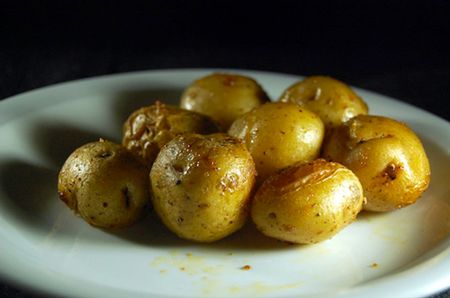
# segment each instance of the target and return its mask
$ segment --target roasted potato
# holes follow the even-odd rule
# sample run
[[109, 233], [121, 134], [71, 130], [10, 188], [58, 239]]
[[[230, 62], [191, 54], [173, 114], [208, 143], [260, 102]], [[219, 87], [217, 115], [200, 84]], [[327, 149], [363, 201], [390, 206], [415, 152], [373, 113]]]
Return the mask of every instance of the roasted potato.
[[138, 156], [150, 168], [153, 162], [163, 145], [179, 134], [188, 132], [192, 133], [207, 134], [213, 133], [219, 131], [219, 127], [213, 120], [206, 116], [195, 112], [185, 110], [174, 106], [166, 105], [158, 101], [155, 104], [141, 108], [133, 112], [126, 121], [123, 126], [123, 137], [122, 144], [129, 150]]
[[201, 242], [212, 242], [227, 236], [240, 228], [244, 223], [248, 214], [248, 205], [254, 182], [256, 173], [253, 161], [250, 154], [239, 139], [223, 134], [215, 134], [204, 136], [196, 134], [184, 134], [176, 137], [163, 147], [154, 163], [150, 174], [154, 209], [166, 226], [180, 237], [186, 239]]
[[58, 191], [60, 199], [71, 209], [91, 225], [102, 228], [120, 228], [131, 225], [143, 216], [150, 203], [149, 192], [148, 169], [137, 160], [137, 158], [120, 145], [104, 140], [89, 143], [77, 149], [68, 157], [61, 170], [58, 177]]
[[318, 115], [323, 121], [328, 130], [340, 125], [344, 122], [357, 115], [368, 113], [368, 107], [364, 101], [346, 84], [330, 77], [322, 76], [312, 76], [289, 87], [280, 97], [280, 101], [285, 102], [291, 102], [296, 103], [307, 108]]
[[354, 220], [361, 209], [364, 200], [362, 187], [357, 177], [348, 169], [338, 163], [330, 162], [319, 159], [305, 164], [298, 163], [280, 171], [269, 177], [257, 191], [251, 205], [251, 216], [258, 229], [267, 236], [294, 243], [315, 243], [332, 237]]
[[243, 114], [264, 103], [269, 101], [268, 96], [259, 84], [254, 80], [246, 76], [231, 74], [215, 73], [196, 80], [184, 92], [181, 98], [181, 107], [185, 109], [195, 111], [209, 116], [220, 124], [223, 129], [227, 130], [233, 121]]
[[324, 125], [318, 116], [308, 110], [293, 103], [281, 103], [267, 103], [245, 114], [236, 120], [229, 129], [229, 134], [236, 137], [243, 139], [255, 162], [258, 175], [258, 182], [263, 181], [267, 177], [280, 169], [300, 161], [309, 161], [318, 157], [324, 134]]
[[415, 202], [429, 185], [430, 177], [430, 169], [429, 162], [424, 149], [419, 139], [412, 130], [405, 125], [395, 120], [378, 116], [360, 115], [351, 119], [334, 131], [324, 148], [324, 158], [342, 163], [357, 175], [363, 186], [367, 202], [363, 209], [374, 211], [389, 211], [409, 205]]

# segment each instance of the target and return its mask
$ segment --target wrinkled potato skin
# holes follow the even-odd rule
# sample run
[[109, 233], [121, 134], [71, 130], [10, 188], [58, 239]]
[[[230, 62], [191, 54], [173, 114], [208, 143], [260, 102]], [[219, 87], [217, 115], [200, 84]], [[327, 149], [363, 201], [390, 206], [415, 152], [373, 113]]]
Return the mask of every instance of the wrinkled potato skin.
[[414, 203], [428, 186], [430, 181], [430, 169], [429, 162], [424, 149], [418, 137], [406, 125], [392, 119], [376, 116], [360, 115], [350, 120], [334, 131], [324, 149], [324, 157], [344, 164], [356, 174], [360, 180], [368, 203], [364, 206], [364, 210], [375, 211], [389, 211], [407, 206]]
[[283, 168], [300, 161], [309, 161], [318, 157], [324, 134], [324, 125], [318, 116], [304, 108], [292, 103], [281, 103], [267, 103], [260, 107], [255, 109], [236, 120], [230, 128], [229, 133], [231, 135], [243, 139], [255, 162], [258, 175], [258, 181], [261, 182], [270, 175]]
[[184, 110], [174, 106], [166, 105], [158, 101], [155, 104], [141, 108], [133, 112], [124, 123], [123, 128], [123, 137], [122, 144], [129, 150], [141, 158], [142, 162], [150, 167], [162, 147], [168, 142], [176, 136], [182, 133], [191, 133], [208, 134], [220, 131], [217, 124], [208, 117], [195, 112]]
[[291, 166], [269, 177], [258, 190], [252, 202], [251, 209], [251, 216], [258, 229], [267, 236], [294, 243], [306, 244], [319, 242], [331, 238], [350, 223], [354, 221], [362, 206], [364, 200], [362, 187], [357, 177], [349, 170], [337, 163], [329, 162], [319, 159], [312, 162], [304, 164], [299, 163]]
[[185, 134], [177, 137], [164, 146], [154, 163], [150, 174], [154, 209], [167, 227], [182, 238], [199, 242], [212, 242], [225, 237], [242, 227], [248, 215], [248, 206], [256, 174], [253, 161], [250, 154], [240, 140], [225, 134], [216, 134], [205, 136], [194, 134]]
[[58, 177], [58, 191], [60, 199], [71, 209], [91, 225], [102, 228], [120, 228], [128, 226], [134, 223], [143, 216], [150, 203], [148, 175], [149, 170], [138, 161], [133, 155], [120, 145], [107, 141], [102, 141], [89, 143], [77, 149], [68, 157], [61, 170]]
[[312, 76], [289, 87], [280, 97], [280, 101], [285, 102], [291, 102], [296, 103], [307, 108], [318, 115], [322, 120], [328, 130], [340, 125], [354, 116], [362, 114], [364, 115], [368, 113], [368, 106], [349, 86], [344, 83], [330, 77], [322, 76]]
[[181, 107], [185, 109], [195, 111], [209, 116], [220, 124], [223, 130], [227, 130], [234, 120], [243, 114], [264, 103], [270, 101], [266, 93], [256, 81], [246, 76], [231, 74], [215, 73], [197, 80], [186, 89], [181, 98]]

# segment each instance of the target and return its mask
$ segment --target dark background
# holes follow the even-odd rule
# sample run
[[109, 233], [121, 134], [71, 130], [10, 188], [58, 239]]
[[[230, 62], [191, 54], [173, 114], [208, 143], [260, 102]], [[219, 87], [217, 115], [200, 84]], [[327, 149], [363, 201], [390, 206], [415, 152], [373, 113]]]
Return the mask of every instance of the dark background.
[[[93, 76], [138, 70], [169, 68], [204, 67], [238, 68], [264, 70], [304, 75], [325, 74], [338, 78], [352, 85], [385, 94], [425, 109], [450, 121], [450, 1], [336, 1], [332, 2], [272, 1], [266, 3], [231, 1], [76, 1], [0, 1], [0, 99], [36, 88], [64, 81]], [[0, 283], [0, 297], [32, 297], [19, 289], [4, 285]]]

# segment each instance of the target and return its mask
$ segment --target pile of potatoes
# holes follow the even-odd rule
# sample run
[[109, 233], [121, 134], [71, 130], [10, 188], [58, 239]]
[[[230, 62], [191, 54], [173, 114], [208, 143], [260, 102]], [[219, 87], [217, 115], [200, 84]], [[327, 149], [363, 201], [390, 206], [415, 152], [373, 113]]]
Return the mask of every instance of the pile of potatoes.
[[385, 117], [369, 115], [366, 103], [347, 85], [330, 77], [312, 76], [287, 88], [276, 102], [271, 102], [262, 87], [254, 79], [241, 75], [216, 73], [196, 80], [182, 94], [179, 108], [158, 102], [134, 111], [123, 125], [122, 145], [101, 139], [78, 148], [68, 157], [59, 174], [58, 189], [60, 199], [91, 225], [102, 228], [119, 228], [132, 225], [148, 212], [151, 205], [166, 227], [182, 238], [199, 242], [212, 242], [224, 238], [242, 227], [250, 215], [258, 230], [267, 236], [294, 243], [314, 243], [330, 238], [356, 219], [361, 210], [382, 212], [404, 207], [415, 202], [430, 184], [430, 167], [424, 148], [415, 133], [404, 124]]

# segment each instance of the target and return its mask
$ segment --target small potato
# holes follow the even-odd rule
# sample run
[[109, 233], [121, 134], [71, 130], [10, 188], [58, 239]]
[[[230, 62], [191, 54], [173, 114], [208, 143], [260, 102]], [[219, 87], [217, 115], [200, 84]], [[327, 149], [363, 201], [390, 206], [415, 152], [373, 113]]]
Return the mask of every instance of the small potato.
[[280, 101], [285, 102], [293, 102], [305, 107], [318, 115], [323, 121], [327, 130], [340, 125], [344, 122], [357, 115], [368, 113], [368, 108], [365, 102], [346, 84], [330, 77], [322, 76], [312, 76], [291, 86], [281, 96]]
[[258, 190], [251, 205], [251, 216], [257, 227], [263, 234], [277, 239], [295, 243], [315, 243], [332, 237], [354, 220], [361, 209], [364, 201], [362, 187], [357, 177], [349, 170], [339, 164], [319, 159], [306, 164], [298, 163], [287, 168], [269, 177]]
[[245, 76], [230, 74], [215, 73], [197, 80], [185, 90], [181, 98], [181, 107], [185, 109], [195, 111], [209, 116], [220, 124], [223, 130], [227, 130], [233, 121], [243, 114], [264, 103], [269, 101], [268, 96], [259, 84], [254, 80]]
[[141, 108], [132, 113], [123, 125], [123, 137], [122, 144], [129, 150], [141, 158], [144, 163], [150, 167], [163, 145], [179, 134], [191, 132], [191, 133], [208, 134], [220, 131], [217, 125], [208, 117], [195, 112], [185, 110], [172, 106], [166, 105], [158, 101], [155, 104]]
[[234, 122], [228, 131], [230, 135], [243, 139], [255, 162], [258, 175], [258, 181], [262, 182], [265, 178], [274, 173], [278, 170], [301, 161], [309, 161], [318, 157], [324, 134], [324, 125], [318, 116], [304, 108], [292, 103], [267, 103], [255, 109], [250, 112], [245, 114]]
[[216, 134], [204, 136], [196, 134], [184, 134], [176, 137], [164, 146], [155, 161], [150, 174], [154, 209], [166, 226], [180, 237], [186, 239], [201, 242], [211, 242], [223, 238], [237, 230], [243, 225], [248, 214], [248, 205], [255, 179], [255, 170], [253, 161], [250, 154], [240, 140], [225, 134]]
[[58, 181], [58, 191], [60, 199], [71, 209], [91, 225], [102, 228], [122, 228], [133, 224], [143, 215], [150, 203], [148, 178], [149, 170], [138, 161], [135, 156], [119, 145], [105, 140], [89, 143], [77, 149], [68, 157], [59, 174]]
[[378, 116], [360, 115], [353, 118], [334, 131], [329, 141], [324, 147], [324, 157], [328, 159], [342, 163], [356, 174], [360, 180], [368, 203], [364, 206], [364, 210], [377, 211], [389, 211], [409, 205], [415, 202], [429, 185], [430, 177], [430, 168], [428, 159], [420, 141], [413, 131], [403, 124], [395, 120]]

